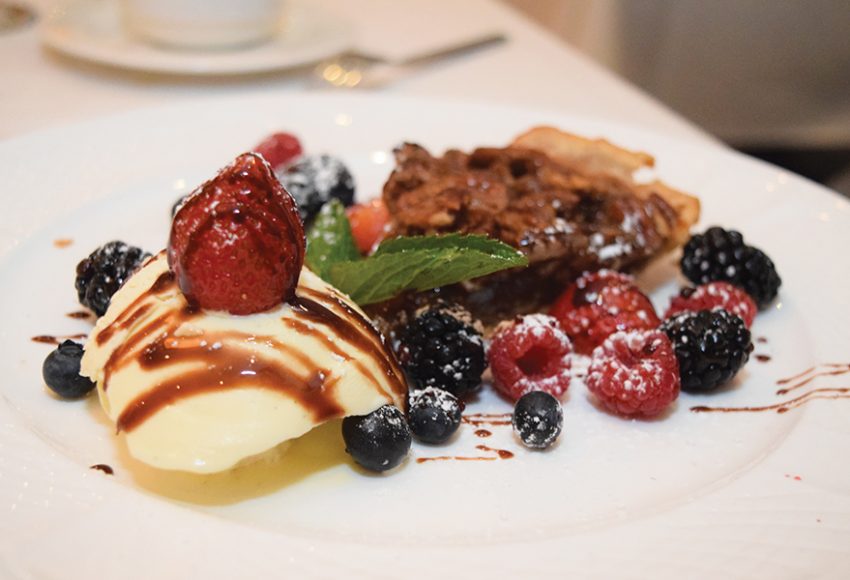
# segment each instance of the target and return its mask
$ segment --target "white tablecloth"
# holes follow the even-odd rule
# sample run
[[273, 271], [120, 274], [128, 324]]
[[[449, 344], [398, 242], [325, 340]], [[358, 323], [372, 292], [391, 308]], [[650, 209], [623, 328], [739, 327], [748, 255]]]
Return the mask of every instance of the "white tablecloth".
[[[686, 138], [711, 139], [704, 133], [671, 112], [662, 105], [599, 67], [496, 0], [407, 0], [398, 3], [385, 0], [311, 0], [346, 17], [358, 34], [358, 46], [372, 48], [397, 42], [400, 26], [414, 27], [418, 45], [426, 46], [432, 37], [437, 41], [446, 27], [439, 22], [453, 23], [448, 28], [459, 30], [466, 21], [478, 28], [498, 29], [509, 36], [508, 42], [494, 48], [446, 61], [381, 89], [382, 93], [456, 98], [543, 108], [638, 125]], [[137, 73], [98, 66], [63, 56], [41, 47], [37, 26], [0, 36], [0, 139], [64, 123], [143, 107], [220, 95], [303, 91], [311, 88], [304, 70], [243, 77], [219, 78], [180, 77]], [[54, 3], [45, 0], [31, 0], [31, 4], [45, 14]]]

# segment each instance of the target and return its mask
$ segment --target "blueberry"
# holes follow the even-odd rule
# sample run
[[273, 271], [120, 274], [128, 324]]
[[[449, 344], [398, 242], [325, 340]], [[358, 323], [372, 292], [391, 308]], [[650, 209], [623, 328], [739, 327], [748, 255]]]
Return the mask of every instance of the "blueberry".
[[543, 391], [533, 391], [522, 396], [515, 405], [512, 421], [514, 430], [525, 445], [532, 448], [543, 449], [548, 447], [555, 442], [561, 432], [563, 421], [563, 413], [561, 405], [555, 397]]
[[83, 350], [82, 346], [70, 340], [66, 340], [47, 356], [43, 364], [43, 378], [48, 387], [61, 397], [70, 399], [82, 397], [94, 389], [95, 383], [89, 379], [80, 375], [80, 361], [83, 355]]
[[327, 155], [304, 156], [276, 174], [281, 183], [297, 202], [302, 219], [306, 223], [310, 222], [318, 213], [322, 206], [333, 198], [338, 199], [346, 207], [353, 204], [355, 191], [355, 183], [350, 171], [340, 159]]
[[365, 416], [351, 416], [344, 419], [342, 425], [342, 433], [346, 446], [346, 450], [358, 464], [371, 471], [382, 472], [393, 468], [400, 464], [406, 456], [411, 446], [411, 432], [402, 412], [394, 406], [385, 405]]
[[429, 387], [423, 390], [415, 392], [411, 397], [408, 415], [411, 430], [416, 438], [426, 443], [438, 444], [446, 441], [456, 432], [461, 423], [462, 405], [456, 397], [447, 391], [433, 387]]

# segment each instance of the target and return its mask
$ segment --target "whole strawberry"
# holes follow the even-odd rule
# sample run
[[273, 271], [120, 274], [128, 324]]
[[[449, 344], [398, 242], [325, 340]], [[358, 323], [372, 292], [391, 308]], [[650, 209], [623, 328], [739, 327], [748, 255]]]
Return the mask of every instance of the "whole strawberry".
[[268, 310], [293, 297], [304, 259], [305, 247], [304, 229], [294, 200], [283, 188], [264, 159], [252, 152], [240, 156], [211, 180], [200, 186], [182, 205], [173, 220], [168, 248], [169, 264], [189, 302], [205, 309], [226, 311], [232, 314], [243, 315]]

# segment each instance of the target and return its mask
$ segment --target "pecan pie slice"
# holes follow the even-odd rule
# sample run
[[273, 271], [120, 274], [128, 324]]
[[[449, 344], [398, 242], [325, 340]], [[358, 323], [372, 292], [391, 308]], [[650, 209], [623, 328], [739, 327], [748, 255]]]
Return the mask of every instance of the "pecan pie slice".
[[461, 302], [488, 324], [516, 314], [544, 309], [580, 272], [605, 268], [628, 271], [638, 269], [652, 259], [684, 243], [699, 214], [699, 200], [658, 182], [638, 183], [632, 175], [640, 168], [653, 166], [651, 155], [628, 151], [601, 140], [589, 140], [544, 126], [525, 132], [506, 148], [480, 147], [469, 153], [451, 149], [438, 158], [419, 145], [406, 143], [395, 149], [396, 167], [383, 188], [383, 198], [391, 217], [389, 236], [434, 234], [455, 232], [488, 234], [522, 251], [529, 258], [529, 268], [503, 272], [435, 292]]

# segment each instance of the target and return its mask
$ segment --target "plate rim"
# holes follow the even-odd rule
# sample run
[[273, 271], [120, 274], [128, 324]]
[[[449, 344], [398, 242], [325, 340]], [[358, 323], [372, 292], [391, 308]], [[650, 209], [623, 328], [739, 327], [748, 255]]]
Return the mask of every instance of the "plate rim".
[[[60, 127], [55, 127], [41, 130], [36, 133], [13, 138], [0, 142], [0, 155], [6, 146], [14, 147], [15, 141], [26, 139], [30, 139], [49, 138], [50, 134], [57, 131], [65, 131], [76, 126], [76, 130], [89, 126], [94, 122], [121, 122], [121, 118], [126, 117], [137, 117], [140, 111], [133, 111], [106, 116], [88, 120], [80, 121]], [[689, 143], [698, 149], [710, 148], [722, 153], [742, 157], [749, 161], [753, 160], [723, 147], [712, 144], [700, 143], [686, 139], [671, 137], [663, 133], [659, 134], [645, 129], [638, 126], [628, 126], [618, 122], [607, 121], [603, 119], [593, 119], [582, 117], [586, 121], [597, 122], [601, 125], [610, 125], [625, 126], [632, 130], [649, 133], [668, 141]], [[376, 99], [364, 96], [362, 98], [380, 102], [393, 101], [398, 101], [402, 100], [410, 103], [421, 102], [433, 103], [436, 99], [387, 97], [383, 97]], [[123, 486], [115, 486], [100, 478], [95, 480], [95, 488], [103, 490], [104, 495], [110, 492], [104, 491], [115, 487], [123, 488]], [[823, 187], [808, 180], [804, 180], [809, 186], [813, 186], [821, 192], [835, 196], [842, 200], [846, 203], [846, 200], [839, 195]], [[105, 502], [97, 511], [101, 511], [107, 507], [114, 508], [121, 505], [120, 497], [117, 500], [114, 498]], [[529, 112], [529, 108], [519, 107], [492, 106], [487, 106], [492, 110], [503, 110], [508, 109]], [[575, 117], [575, 115], [570, 115], [563, 112], [552, 113], [552, 116], [559, 121]], [[184, 103], [168, 105], [161, 106], [165, 108], [184, 108], [191, 105]], [[448, 106], [458, 105], [457, 101], [437, 100], [436, 101]], [[215, 98], [210, 100], [231, 102], [235, 100], [232, 96], [224, 98]], [[159, 512], [162, 511], [149, 505], [152, 502], [140, 502], [145, 504], [145, 509], [150, 509], [153, 511]], [[0, 407], [1, 408], [0, 415], [5, 415], [5, 411], [9, 410], [4, 402]], [[775, 170], [774, 166], [755, 160], [758, 163], [771, 170]], [[309, 553], [310, 541], [300, 547]], [[467, 106], [475, 106], [475, 102], [465, 101], [460, 101]], [[335, 95], [330, 100], [339, 100], [340, 95]], [[128, 497], [133, 496], [132, 490], [127, 489]], [[192, 512], [193, 516], [200, 515], [206, 516], [208, 514], [199, 514], [196, 512]], [[541, 111], [542, 115], [548, 115], [547, 111]], [[484, 549], [483, 552], [492, 552], [492, 550]], [[288, 542], [294, 539], [287, 536]], [[809, 417], [807, 413], [801, 420]], [[295, 545], [296, 544], [305, 542], [294, 541]], [[42, 229], [48, 224], [43, 224], [40, 229]], [[5, 261], [0, 257], [0, 264]], [[305, 571], [310, 567], [306, 567], [301, 569]], [[227, 522], [227, 525], [232, 525], [233, 522]], [[162, 107], [155, 107], [150, 109], [159, 109]], [[217, 528], [218, 526], [211, 526], [211, 528]], [[118, 496], [124, 496], [120, 492]], [[498, 576], [498, 570], [494, 574]], [[150, 114], [151, 110], [146, 109]], [[248, 534], [253, 537], [255, 534]], [[261, 100], [266, 100], [264, 96]], [[535, 113], [540, 112], [535, 110]]]

